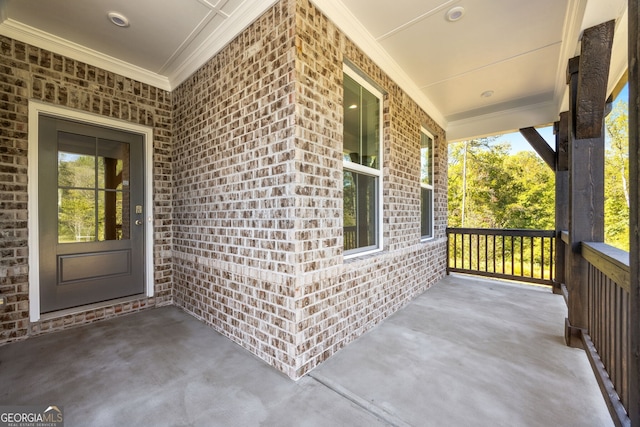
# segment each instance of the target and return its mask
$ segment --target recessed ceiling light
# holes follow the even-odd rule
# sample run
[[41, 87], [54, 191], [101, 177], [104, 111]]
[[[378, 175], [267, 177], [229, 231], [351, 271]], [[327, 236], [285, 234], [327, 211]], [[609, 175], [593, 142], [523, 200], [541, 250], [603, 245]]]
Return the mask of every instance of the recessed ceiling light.
[[357, 104], [352, 104], [347, 108], [352, 109], [357, 109]]
[[491, 97], [494, 93], [494, 91], [492, 90], [488, 90], [483, 92], [482, 92], [480, 96], [483, 98], [487, 98]]
[[464, 7], [460, 6], [457, 6], [450, 9], [446, 12], [446, 17], [447, 21], [451, 22], [455, 22], [461, 19], [464, 15], [465, 11]]
[[119, 27], [129, 27], [129, 22], [128, 18], [121, 14], [116, 12], [109, 12], [107, 16], [110, 21], [115, 25]]

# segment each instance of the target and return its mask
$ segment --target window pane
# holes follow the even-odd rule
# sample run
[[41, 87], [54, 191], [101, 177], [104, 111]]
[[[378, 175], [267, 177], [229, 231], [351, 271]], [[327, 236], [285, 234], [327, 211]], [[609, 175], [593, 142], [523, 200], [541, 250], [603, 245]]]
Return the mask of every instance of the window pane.
[[362, 153], [361, 164], [372, 168], [379, 169], [378, 161], [379, 139], [379, 126], [380, 120], [379, 116], [380, 112], [379, 103], [379, 99], [374, 95], [361, 87], [362, 97], [361, 99], [362, 109], [361, 121], [362, 125]]
[[58, 189], [58, 243], [85, 242], [95, 240], [95, 190]]
[[420, 179], [422, 184], [433, 185], [432, 153], [433, 147], [433, 139], [429, 136], [421, 132], [421, 149], [420, 153], [421, 161], [421, 175]]
[[98, 140], [98, 188], [111, 189], [116, 189], [120, 190], [124, 187], [128, 187], [129, 177], [129, 144], [115, 141], [103, 140]]
[[360, 155], [360, 99], [360, 85], [347, 75], [345, 73], [344, 78], [343, 110], [344, 119], [343, 127], [344, 131], [343, 148], [344, 160], [359, 163]]
[[89, 188], [95, 188], [95, 139], [90, 137], [63, 132], [58, 132], [58, 185], [62, 187]]
[[434, 190], [422, 187], [421, 190], [421, 237], [433, 237], [433, 191]]
[[377, 198], [377, 178], [370, 176], [350, 171], [345, 170], [343, 187], [344, 193], [343, 215], [344, 223], [344, 250], [346, 251], [354, 249], [372, 247], [377, 246], [377, 216], [376, 212]]
[[120, 191], [99, 191], [98, 208], [98, 241], [111, 240], [118, 240], [129, 239], [129, 193]]
[[380, 99], [364, 88], [345, 73], [344, 78], [344, 95], [343, 99], [344, 125], [343, 159], [369, 167], [379, 169], [380, 115]]

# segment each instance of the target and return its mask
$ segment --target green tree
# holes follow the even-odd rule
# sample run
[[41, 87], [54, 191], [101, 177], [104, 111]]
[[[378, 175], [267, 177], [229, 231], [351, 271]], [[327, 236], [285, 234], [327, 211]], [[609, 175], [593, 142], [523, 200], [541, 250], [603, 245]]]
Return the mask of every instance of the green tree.
[[448, 189], [449, 205], [449, 224], [453, 227], [479, 227], [482, 215], [479, 211], [477, 198], [480, 191], [475, 187], [478, 182], [478, 170], [484, 154], [491, 150], [491, 145], [495, 138], [483, 138], [449, 144], [449, 169], [448, 177], [449, 185]]
[[628, 128], [628, 107], [626, 102], [618, 101], [609, 115], [605, 118], [605, 126], [607, 134], [606, 143], [605, 172], [605, 242], [624, 250], [629, 251], [629, 195], [628, 182], [629, 160], [628, 155], [629, 151]]
[[554, 197], [555, 193], [554, 174], [538, 156], [530, 152], [510, 153], [510, 144], [493, 144], [495, 138], [485, 138], [452, 143], [449, 148], [449, 225], [453, 227], [502, 228], [526, 228], [549, 229], [554, 226]]
[[58, 215], [58, 233], [60, 242], [68, 242], [79, 241], [95, 238], [95, 192], [91, 189], [95, 187], [95, 157], [60, 152], [58, 162]]
[[513, 188], [517, 188], [519, 192], [515, 201], [509, 205], [507, 228], [544, 229], [553, 229], [555, 225], [555, 174], [538, 155], [529, 151], [523, 151], [508, 157], [505, 163], [509, 175], [514, 181]]

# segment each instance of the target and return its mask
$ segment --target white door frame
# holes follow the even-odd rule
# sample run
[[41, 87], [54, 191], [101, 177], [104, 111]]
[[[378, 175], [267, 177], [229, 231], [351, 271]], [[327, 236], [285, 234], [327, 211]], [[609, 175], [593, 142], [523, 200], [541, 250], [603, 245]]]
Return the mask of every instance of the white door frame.
[[88, 113], [29, 99], [28, 154], [28, 222], [29, 304], [30, 322], [40, 321], [39, 244], [38, 196], [38, 127], [39, 115], [43, 113], [65, 119], [122, 130], [142, 135], [144, 140], [144, 187], [145, 237], [145, 279], [145, 292], [147, 297], [152, 297], [154, 293], [153, 242], [153, 205], [152, 201], [153, 157], [153, 129], [150, 127]]

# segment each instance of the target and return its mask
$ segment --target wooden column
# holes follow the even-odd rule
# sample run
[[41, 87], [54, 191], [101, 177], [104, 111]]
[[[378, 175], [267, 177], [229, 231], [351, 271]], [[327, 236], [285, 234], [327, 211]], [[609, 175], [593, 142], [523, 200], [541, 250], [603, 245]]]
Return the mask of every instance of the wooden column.
[[560, 114], [560, 119], [555, 125], [556, 145], [555, 156], [556, 154], [555, 169], [555, 221], [556, 241], [555, 248], [556, 260], [554, 282], [554, 293], [561, 293], [561, 284], [566, 284], [565, 273], [565, 245], [562, 239], [561, 233], [569, 230], [569, 187], [568, 154], [569, 112], [564, 112]]
[[568, 344], [572, 344], [572, 337], [578, 335], [579, 331], [587, 327], [587, 297], [586, 293], [587, 265], [580, 254], [582, 241], [599, 242], [604, 241], [604, 120], [609, 68], [615, 23], [610, 21], [585, 30], [582, 39], [581, 56], [570, 60], [568, 70], [568, 82], [570, 86], [570, 102], [568, 144], [569, 152], [568, 160], [569, 172], [569, 244], [571, 248], [566, 265], [566, 281], [569, 297], [566, 336]]
[[639, 0], [629, 0], [628, 9], [629, 23], [628, 27], [629, 37], [628, 57], [629, 63], [629, 102], [628, 106], [629, 128], [630, 204], [630, 344], [629, 371], [629, 415], [632, 426], [640, 426], [640, 319], [640, 210], [639, 206], [640, 198], [640, 101], [639, 96], [640, 72], [638, 68], [638, 62], [640, 58], [640, 42], [638, 29], [640, 25], [640, 15]]

